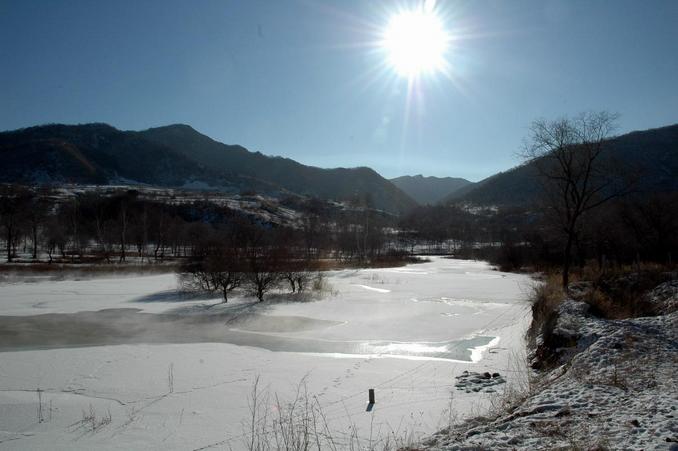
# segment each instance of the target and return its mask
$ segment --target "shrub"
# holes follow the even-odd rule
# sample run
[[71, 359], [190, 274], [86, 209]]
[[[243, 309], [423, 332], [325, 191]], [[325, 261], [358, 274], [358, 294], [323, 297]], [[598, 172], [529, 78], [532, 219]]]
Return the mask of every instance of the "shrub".
[[618, 272], [599, 275], [592, 283], [592, 288], [577, 299], [590, 305], [592, 314], [607, 319], [623, 319], [647, 316], [653, 316], [657, 314], [655, 307], [647, 298], [646, 294], [658, 285], [671, 279], [675, 275], [663, 271], [659, 268], [646, 268], [636, 272]]
[[546, 332], [550, 323], [552, 323], [555, 317], [558, 305], [564, 300], [565, 294], [562, 289], [558, 273], [545, 276], [544, 280], [533, 285], [530, 299], [532, 302], [532, 321], [527, 333], [527, 338], [533, 346], [537, 336]]

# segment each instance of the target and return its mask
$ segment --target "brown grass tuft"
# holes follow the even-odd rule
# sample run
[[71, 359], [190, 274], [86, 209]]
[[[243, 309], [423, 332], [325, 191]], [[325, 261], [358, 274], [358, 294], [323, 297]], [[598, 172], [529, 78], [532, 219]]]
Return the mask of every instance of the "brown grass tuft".
[[559, 304], [565, 299], [565, 294], [562, 289], [561, 285], [560, 274], [553, 273], [545, 276], [543, 281], [533, 285], [530, 297], [532, 301], [532, 321], [527, 333], [527, 338], [530, 344], [534, 345], [537, 336], [545, 332], [545, 328], [551, 321]]

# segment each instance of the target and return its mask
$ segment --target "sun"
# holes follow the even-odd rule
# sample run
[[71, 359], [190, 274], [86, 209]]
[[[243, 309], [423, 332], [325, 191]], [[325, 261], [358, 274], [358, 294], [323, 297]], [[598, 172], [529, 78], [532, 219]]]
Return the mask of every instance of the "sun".
[[449, 37], [439, 17], [433, 11], [419, 10], [402, 11], [391, 18], [384, 32], [381, 45], [388, 55], [389, 63], [399, 75], [409, 78], [415, 78], [426, 73], [433, 73], [443, 70], [446, 64], [445, 55], [448, 47]]

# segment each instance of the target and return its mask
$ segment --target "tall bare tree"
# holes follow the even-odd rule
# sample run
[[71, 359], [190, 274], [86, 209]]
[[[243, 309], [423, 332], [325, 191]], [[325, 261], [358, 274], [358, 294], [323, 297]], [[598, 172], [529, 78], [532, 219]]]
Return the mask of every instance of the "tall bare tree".
[[185, 272], [184, 282], [187, 287], [207, 291], [217, 291], [221, 292], [225, 304], [228, 300], [228, 293], [236, 288], [240, 286], [245, 268], [238, 248], [232, 247], [218, 246], [220, 247], [210, 249], [203, 256], [196, 257], [182, 268]]
[[564, 239], [562, 271], [562, 283], [565, 290], [569, 283], [573, 246], [577, 245], [581, 230], [586, 214], [608, 201], [628, 191], [633, 181], [614, 164], [614, 159], [606, 151], [617, 120], [617, 115], [606, 112], [592, 112], [581, 114], [574, 118], [564, 118], [552, 121], [538, 120], [531, 124], [531, 134], [524, 153], [524, 158], [536, 168], [542, 182], [546, 210], [555, 222], [556, 230]]
[[4, 229], [5, 240], [7, 245], [6, 252], [6, 256], [7, 262], [12, 262], [15, 255], [16, 245], [20, 238], [20, 225], [25, 219], [25, 214], [28, 206], [33, 196], [30, 191], [20, 186], [6, 185], [8, 186], [0, 186], [0, 224]]
[[259, 301], [263, 302], [265, 293], [278, 286], [282, 278], [280, 257], [279, 259], [279, 250], [271, 246], [250, 246], [247, 250], [248, 269], [244, 276], [245, 280]]

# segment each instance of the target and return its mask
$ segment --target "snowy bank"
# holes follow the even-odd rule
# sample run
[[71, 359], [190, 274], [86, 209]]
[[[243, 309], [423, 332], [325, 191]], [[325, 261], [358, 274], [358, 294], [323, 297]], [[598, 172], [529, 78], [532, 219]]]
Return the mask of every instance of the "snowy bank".
[[672, 308], [673, 312], [661, 316], [622, 320], [606, 320], [590, 316], [587, 303], [568, 300], [561, 304], [553, 334], [570, 346], [558, 350], [562, 365], [546, 373], [542, 381], [516, 406], [491, 418], [479, 417], [439, 433], [426, 442], [426, 448], [435, 450], [508, 449], [658, 449], [678, 449], [678, 387], [675, 376], [678, 365], [678, 314], [675, 310], [675, 299], [668, 295], [676, 284], [670, 282], [659, 287], [650, 294]]

